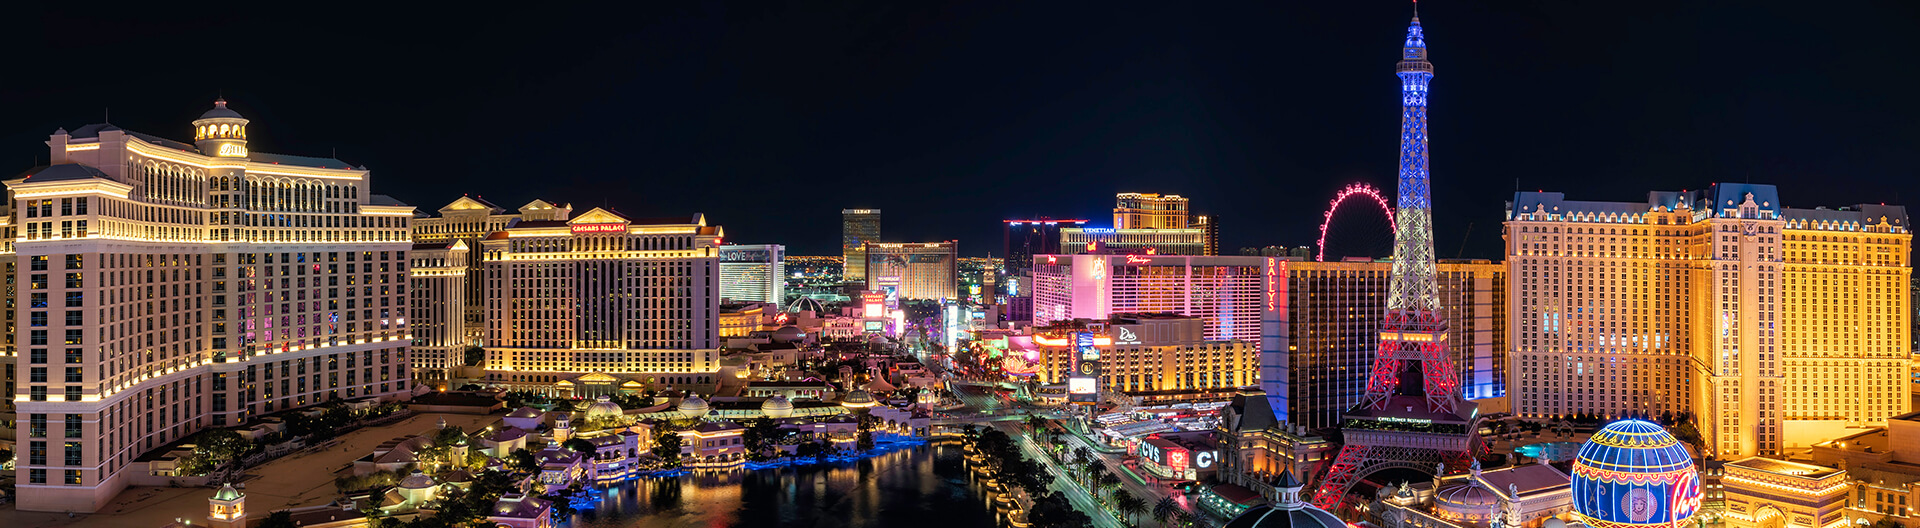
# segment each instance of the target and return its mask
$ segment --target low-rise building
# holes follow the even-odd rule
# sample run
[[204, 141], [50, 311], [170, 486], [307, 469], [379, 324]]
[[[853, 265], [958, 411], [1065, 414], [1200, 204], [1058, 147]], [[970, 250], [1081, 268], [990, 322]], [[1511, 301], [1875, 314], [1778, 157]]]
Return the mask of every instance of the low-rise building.
[[[1725, 508], [1720, 514], [1728, 528], [1841, 528], [1851, 524], [1850, 517], [1865, 520], [1848, 514], [1849, 491], [1856, 488], [1849, 480], [1847, 471], [1822, 466], [1758, 457], [1751, 457], [1726, 463], [1722, 479], [1726, 493]], [[1885, 515], [1905, 512], [1890, 509]], [[1865, 492], [1870, 486], [1858, 486], [1859, 491]]]
[[552, 528], [551, 512], [551, 504], [545, 500], [519, 493], [507, 493], [498, 500], [488, 514], [487, 522], [495, 526], [509, 528]]

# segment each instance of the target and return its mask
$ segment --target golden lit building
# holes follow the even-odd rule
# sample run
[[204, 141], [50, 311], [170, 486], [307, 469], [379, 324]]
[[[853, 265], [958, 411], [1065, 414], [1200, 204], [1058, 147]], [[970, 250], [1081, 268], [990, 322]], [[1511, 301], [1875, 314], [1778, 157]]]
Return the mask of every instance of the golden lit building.
[[1190, 228], [1189, 211], [1189, 200], [1179, 195], [1163, 195], [1155, 193], [1117, 193], [1116, 198], [1116, 205], [1113, 211], [1113, 228], [1118, 229], [1186, 229]]
[[1560, 193], [1519, 193], [1511, 203], [1505, 233], [1509, 274], [1516, 411], [1522, 416], [1539, 417], [1588, 413], [1611, 417], [1689, 413], [1709, 419], [1699, 425], [1710, 457], [1770, 455], [1844, 434], [1851, 428], [1878, 426], [1908, 409], [1907, 374], [1911, 232], [1903, 206], [1861, 205], [1834, 210], [1785, 208], [1772, 185], [1720, 183], [1701, 191], [1651, 192], [1646, 203], [1569, 201]]
[[897, 295], [900, 300], [914, 299], [929, 300], [958, 299], [957, 292], [957, 241], [926, 243], [868, 243], [864, 250], [866, 261], [864, 269], [868, 290], [883, 291], [890, 287], [898, 287]]
[[464, 335], [468, 344], [479, 345], [483, 330], [482, 314], [485, 291], [480, 275], [484, 266], [479, 249], [482, 240], [490, 234], [507, 228], [522, 220], [549, 221], [564, 221], [571, 216], [571, 205], [557, 205], [541, 200], [535, 200], [521, 207], [517, 214], [506, 214], [505, 210], [477, 196], [463, 196], [438, 210], [438, 217], [419, 217], [414, 220], [412, 229], [415, 242], [426, 244], [440, 244], [462, 241], [470, 250], [466, 256], [465, 269], [467, 290], [463, 296]]
[[411, 361], [416, 382], [447, 388], [453, 369], [464, 364], [464, 352], [471, 346], [464, 329], [468, 274], [467, 264], [470, 251], [466, 241], [455, 239], [451, 242], [415, 243], [409, 257], [409, 327], [413, 341]]
[[148, 475], [140, 456], [210, 427], [235, 426], [261, 415], [334, 400], [400, 398], [410, 394], [406, 288], [412, 207], [371, 193], [369, 172], [335, 159], [270, 154], [248, 149], [249, 121], [220, 100], [191, 125], [192, 144], [99, 124], [51, 134], [49, 163], [7, 183], [11, 232], [3, 259], [17, 264], [13, 295], [22, 380], [13, 397], [26, 427], [18, 428], [17, 503], [20, 510], [95, 512], [133, 482]]
[[1856, 524], [1872, 524], [1883, 520], [1905, 526], [1915, 526], [1920, 520], [1915, 514], [1914, 508], [1920, 507], [1920, 413], [1909, 413], [1889, 419], [1886, 426], [1815, 444], [1811, 451], [1813, 462], [1820, 465], [1846, 470], [1852, 485], [1846, 515]]
[[1098, 253], [1113, 254], [1139, 254], [1207, 256], [1207, 231], [1198, 228], [1164, 229], [1126, 229], [1066, 227], [1060, 229], [1060, 253], [1069, 255]]
[[483, 240], [486, 288], [487, 382], [512, 389], [587, 396], [604, 394], [601, 389], [585, 390], [580, 383], [623, 385], [628, 381], [667, 388], [707, 388], [716, 382], [719, 369], [719, 290], [718, 245], [723, 233], [720, 227], [707, 225], [704, 216], [635, 220], [597, 207], [565, 221], [522, 221]]
[[1726, 495], [1724, 510], [1718, 513], [1728, 528], [1843, 528], [1851, 524], [1847, 511], [1849, 490], [1854, 489], [1846, 471], [1822, 466], [1758, 457], [1726, 462], [1722, 479]]
[[1243, 388], [1221, 410], [1220, 426], [1217, 431], [1221, 452], [1220, 480], [1247, 488], [1271, 500], [1277, 500], [1279, 491], [1274, 482], [1284, 471], [1295, 475], [1316, 475], [1323, 463], [1332, 461], [1338, 446], [1324, 438], [1310, 434], [1303, 425], [1279, 423], [1264, 391], [1253, 388]]
[[867, 280], [866, 268], [868, 261], [867, 244], [880, 242], [881, 232], [881, 209], [844, 209], [842, 229], [843, 241], [843, 252], [842, 259], [844, 266], [842, 273], [843, 282], [850, 283]]
[[[1240, 388], [1259, 385], [1259, 347], [1253, 343], [1239, 340], [1207, 341], [1202, 318], [1169, 314], [1113, 314], [1110, 320], [1086, 322], [1084, 331], [1094, 333], [1099, 354], [1099, 390], [1103, 392], [1123, 392], [1147, 401], [1218, 398], [1235, 394]], [[1038, 375], [1049, 383], [1064, 383], [1073, 365], [1073, 334], [1081, 329], [1039, 330], [1033, 337], [1040, 350]]]

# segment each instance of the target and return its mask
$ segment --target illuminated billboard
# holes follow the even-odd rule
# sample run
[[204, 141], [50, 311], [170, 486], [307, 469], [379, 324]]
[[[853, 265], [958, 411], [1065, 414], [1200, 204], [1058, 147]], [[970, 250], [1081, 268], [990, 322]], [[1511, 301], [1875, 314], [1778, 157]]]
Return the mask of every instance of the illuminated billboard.
[[1097, 392], [1097, 380], [1094, 378], [1080, 377], [1068, 377], [1068, 392], [1072, 401], [1079, 402], [1089, 402], [1093, 401], [1093, 397]]
[[861, 294], [863, 311], [862, 317], [880, 317], [885, 313], [884, 294], [878, 291], [866, 291]]
[[884, 331], [884, 321], [870, 320], [864, 322], [864, 331], [868, 333], [879, 333]]

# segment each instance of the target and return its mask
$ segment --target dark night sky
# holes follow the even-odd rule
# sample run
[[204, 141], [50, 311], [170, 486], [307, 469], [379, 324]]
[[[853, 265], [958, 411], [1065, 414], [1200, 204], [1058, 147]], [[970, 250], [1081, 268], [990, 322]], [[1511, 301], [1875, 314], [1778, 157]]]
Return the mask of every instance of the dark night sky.
[[[1000, 251], [999, 219], [1030, 214], [1108, 220], [1115, 191], [1180, 193], [1225, 219], [1225, 247], [1311, 244], [1321, 212], [1337, 188], [1358, 180], [1391, 188], [1397, 161], [1398, 91], [1393, 69], [1410, 10], [1404, 1], [1322, 2], [925, 3], [907, 2], [706, 5], [625, 11], [351, 10], [310, 3], [271, 3], [219, 10], [151, 2], [151, 10], [81, 9], [43, 13], [11, 6], [0, 157], [21, 171], [44, 158], [47, 133], [98, 121], [105, 107], [120, 127], [182, 139], [218, 92], [249, 118], [254, 150], [338, 157], [373, 169], [375, 190], [431, 211], [468, 192], [513, 209], [535, 197], [649, 217], [704, 212], [738, 243], [788, 243], [790, 254], [837, 254], [841, 207], [885, 208], [884, 238], [895, 241], [957, 239], [968, 256]], [[1576, 199], [1641, 200], [1648, 189], [1693, 189], [1718, 180], [1779, 184], [1789, 207], [1920, 200], [1920, 115], [1912, 39], [1920, 11], [1914, 2], [1432, 2], [1421, 9], [1436, 75], [1430, 120], [1439, 254], [1495, 257], [1503, 204], [1515, 187], [1564, 191]]]

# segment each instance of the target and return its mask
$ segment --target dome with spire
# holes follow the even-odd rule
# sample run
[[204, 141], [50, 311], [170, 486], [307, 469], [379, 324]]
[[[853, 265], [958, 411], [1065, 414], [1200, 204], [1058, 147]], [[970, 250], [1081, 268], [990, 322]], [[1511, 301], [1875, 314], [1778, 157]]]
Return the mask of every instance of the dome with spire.
[[419, 470], [415, 470], [413, 473], [402, 479], [399, 483], [399, 488], [406, 489], [415, 490], [432, 488], [435, 484], [434, 480]]
[[215, 101], [215, 107], [202, 114], [199, 118], [203, 120], [219, 118], [238, 119], [245, 119], [241, 114], [227, 107], [227, 103], [222, 97]]
[[609, 396], [601, 395], [596, 398], [595, 402], [589, 405], [585, 412], [586, 418], [590, 419], [606, 417], [623, 416], [625, 412], [618, 404], [611, 402]]
[[1225, 524], [1221, 528], [1346, 528], [1346, 523], [1333, 514], [1305, 502], [1299, 495], [1304, 485], [1288, 471], [1283, 471], [1275, 485], [1280, 495], [1278, 503], [1253, 506]]
[[677, 411], [685, 418], [698, 418], [706, 415], [710, 410], [709, 403], [700, 398], [697, 394], [690, 393], [678, 404]]
[[761, 406], [761, 411], [766, 417], [777, 419], [789, 417], [795, 409], [793, 405], [784, 395], [776, 394], [764, 400]]

